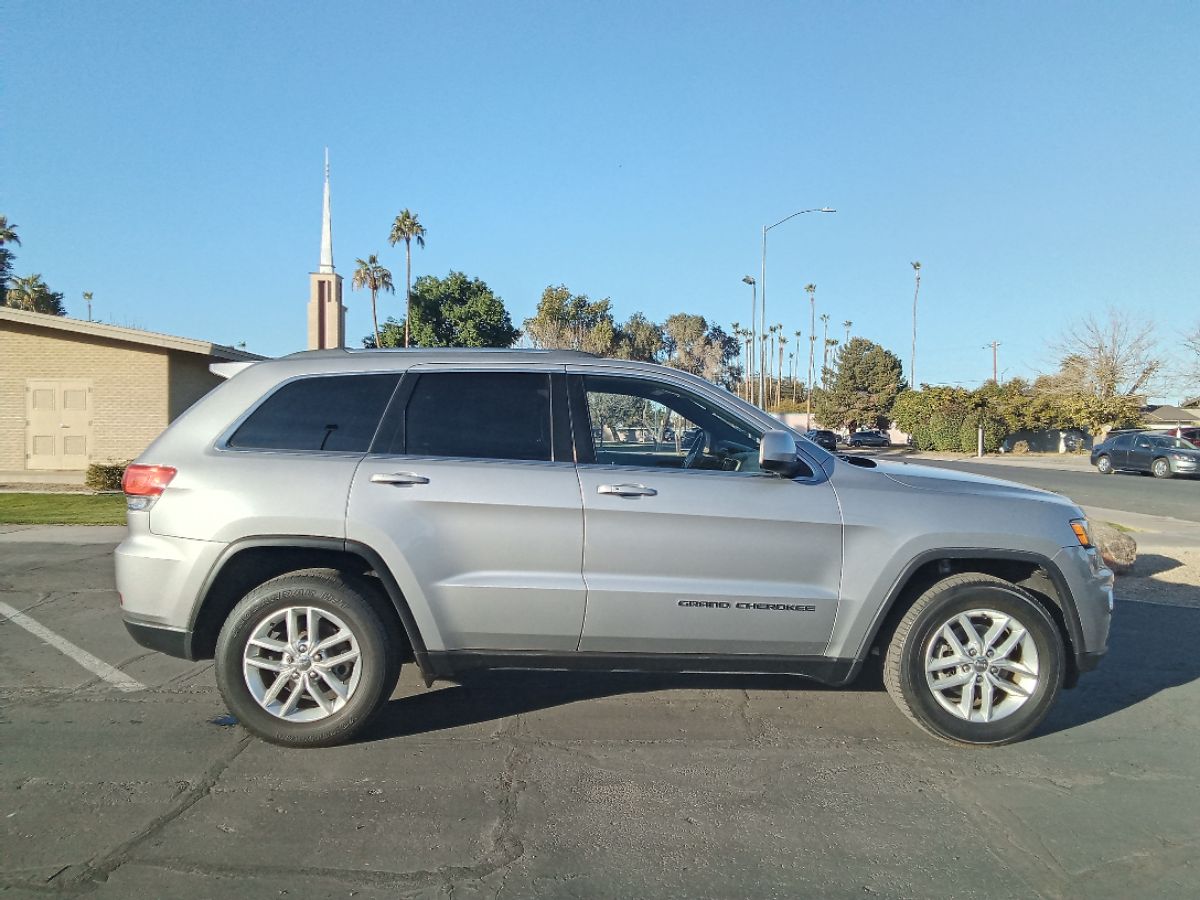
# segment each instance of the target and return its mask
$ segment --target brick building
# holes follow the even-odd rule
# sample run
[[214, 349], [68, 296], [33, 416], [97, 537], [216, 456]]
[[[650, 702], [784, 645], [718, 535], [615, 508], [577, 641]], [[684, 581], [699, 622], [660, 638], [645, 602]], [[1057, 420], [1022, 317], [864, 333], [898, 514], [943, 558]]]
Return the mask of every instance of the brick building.
[[257, 355], [203, 341], [111, 325], [0, 307], [0, 474], [32, 480], [31, 476], [83, 472], [91, 462], [125, 461], [136, 457], [171, 421], [222, 380], [208, 370], [211, 363], [262, 359]]

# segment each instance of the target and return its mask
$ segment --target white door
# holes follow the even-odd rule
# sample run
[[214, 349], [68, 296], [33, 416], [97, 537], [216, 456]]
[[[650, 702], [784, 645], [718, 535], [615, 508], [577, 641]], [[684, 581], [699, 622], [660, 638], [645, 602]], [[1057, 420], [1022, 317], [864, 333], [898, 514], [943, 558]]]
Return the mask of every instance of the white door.
[[28, 469], [51, 470], [84, 470], [89, 463], [92, 446], [92, 383], [87, 380], [28, 380], [26, 388], [26, 465]]

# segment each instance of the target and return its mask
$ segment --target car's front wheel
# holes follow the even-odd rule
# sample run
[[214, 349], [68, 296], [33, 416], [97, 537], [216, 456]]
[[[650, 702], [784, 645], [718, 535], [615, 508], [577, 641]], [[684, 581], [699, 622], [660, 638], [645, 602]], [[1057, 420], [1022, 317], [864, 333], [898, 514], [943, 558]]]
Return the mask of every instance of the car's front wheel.
[[367, 578], [329, 570], [311, 569], [279, 576], [254, 589], [232, 610], [221, 631], [215, 653], [217, 686], [231, 713], [250, 731], [265, 741], [291, 747], [321, 747], [345, 742], [361, 731], [389, 697], [399, 673], [400, 631], [380, 608], [377, 593]]
[[1031, 732], [1047, 714], [1063, 684], [1066, 652], [1055, 622], [1035, 598], [1012, 583], [980, 572], [952, 576], [931, 587], [911, 606], [895, 630], [884, 659], [884, 684], [898, 706], [913, 722], [932, 735], [951, 742], [979, 745], [999, 745], [1019, 740]]
[[1110, 458], [1107, 454], [1099, 456], [1096, 462], [1097, 471], [1103, 475], [1111, 475], [1115, 471]]
[[1154, 477], [1159, 478], [1170, 478], [1172, 473], [1169, 461], [1164, 458], [1160, 458], [1153, 461], [1151, 470]]

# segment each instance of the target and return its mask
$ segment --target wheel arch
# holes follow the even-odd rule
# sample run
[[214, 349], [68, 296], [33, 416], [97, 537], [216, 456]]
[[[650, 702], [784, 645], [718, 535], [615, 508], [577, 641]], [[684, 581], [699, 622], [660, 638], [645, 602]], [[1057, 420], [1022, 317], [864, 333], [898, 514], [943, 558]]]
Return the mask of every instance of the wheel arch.
[[[856, 657], [859, 668], [869, 656], [882, 651], [902, 618], [918, 597], [935, 584], [952, 575], [975, 572], [1002, 578], [1029, 592], [1046, 610], [1057, 625], [1067, 650], [1064, 687], [1074, 687], [1081, 671], [1078, 659], [1084, 645], [1078, 613], [1067, 581], [1058, 566], [1045, 556], [1029, 551], [963, 548], [926, 551], [910, 560], [896, 580], [867, 632], [866, 638]], [[857, 675], [857, 667], [851, 675], [851, 679]]]
[[200, 598], [190, 626], [187, 653], [190, 659], [207, 659], [213, 656], [220, 629], [235, 605], [253, 588], [287, 572], [315, 568], [326, 568], [376, 577], [388, 602], [382, 612], [394, 615], [404, 631], [412, 657], [428, 681], [432, 672], [425, 643], [407, 600], [383, 558], [368, 545], [339, 539], [287, 536], [262, 536], [237, 541], [229, 545], [210, 570], [199, 593]]

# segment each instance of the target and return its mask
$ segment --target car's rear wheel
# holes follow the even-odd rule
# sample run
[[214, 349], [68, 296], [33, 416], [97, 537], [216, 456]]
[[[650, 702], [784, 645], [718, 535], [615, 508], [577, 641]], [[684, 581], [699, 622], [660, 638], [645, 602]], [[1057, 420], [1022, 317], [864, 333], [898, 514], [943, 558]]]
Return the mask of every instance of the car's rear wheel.
[[999, 745], [1019, 740], [1035, 729], [1051, 708], [1063, 683], [1066, 651], [1056, 624], [1035, 597], [1007, 581], [977, 572], [949, 577], [923, 593], [900, 621], [886, 651], [883, 670], [885, 686], [901, 710], [924, 731], [949, 742], [978, 745]]
[[292, 747], [320, 747], [345, 742], [361, 731], [387, 700], [399, 675], [400, 631], [381, 608], [378, 593], [367, 578], [329, 570], [314, 569], [282, 575], [258, 587], [238, 603], [225, 622], [218, 639], [215, 656], [217, 685], [231, 713], [251, 732], [269, 742]]
[[1109, 475], [1113, 474], [1114, 470], [1110, 457], [1106, 454], [1099, 456], [1096, 462], [1096, 466], [1099, 473], [1103, 475]]
[[1164, 458], [1160, 458], [1153, 461], [1151, 471], [1154, 477], [1159, 478], [1170, 478], [1172, 473], [1169, 461]]

